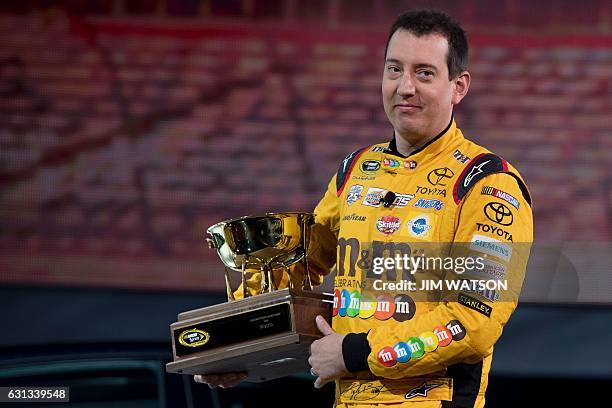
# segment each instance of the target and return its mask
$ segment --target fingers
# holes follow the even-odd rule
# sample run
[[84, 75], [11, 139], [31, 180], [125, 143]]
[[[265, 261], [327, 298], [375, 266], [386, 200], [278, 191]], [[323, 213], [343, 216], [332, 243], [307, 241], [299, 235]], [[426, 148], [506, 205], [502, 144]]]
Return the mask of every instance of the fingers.
[[206, 384], [211, 388], [219, 387], [224, 388], [229, 388], [237, 385], [248, 377], [248, 373], [230, 373], [226, 374], [222, 374], [218, 375], [213, 374], [201, 375], [194, 375], [194, 382]]
[[317, 377], [317, 378], [314, 383], [314, 388], [319, 389], [326, 385], [326, 384], [332, 380], [329, 379], [325, 379], [321, 377]]
[[333, 329], [331, 327], [323, 317], [319, 315], [317, 315], [316, 319], [316, 323], [317, 327], [321, 333], [325, 336], [334, 333]]

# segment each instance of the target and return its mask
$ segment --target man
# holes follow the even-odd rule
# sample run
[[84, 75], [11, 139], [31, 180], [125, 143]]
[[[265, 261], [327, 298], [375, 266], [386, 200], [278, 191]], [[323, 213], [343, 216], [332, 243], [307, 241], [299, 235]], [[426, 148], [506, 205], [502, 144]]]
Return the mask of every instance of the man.
[[[493, 347], [517, 302], [532, 239], [532, 217], [529, 193], [519, 173], [504, 160], [464, 138], [453, 119], [453, 109], [467, 94], [471, 82], [467, 67], [468, 46], [464, 31], [444, 13], [430, 11], [403, 13], [392, 26], [388, 37], [382, 81], [383, 105], [394, 130], [392, 141], [362, 148], [346, 157], [328, 186], [327, 192], [315, 209], [316, 223], [309, 250], [312, 278], [317, 281], [336, 262], [334, 318], [331, 328], [320, 316], [316, 322], [324, 337], [312, 344], [309, 361], [317, 388], [336, 380], [336, 407], [372, 407], [377, 404], [392, 407], [414, 406], [433, 407], [483, 407]], [[377, 272], [375, 260], [413, 254], [417, 250], [430, 253], [443, 253], [448, 243], [449, 253], [470, 252], [484, 260], [484, 267], [478, 268], [477, 275], [513, 279], [506, 293], [474, 288], [432, 295], [432, 291], [418, 293], [383, 285], [407, 279], [417, 283], [424, 280], [423, 274], [408, 273], [398, 265], [387, 265]], [[196, 381], [230, 387], [244, 377], [231, 375], [196, 377]]]

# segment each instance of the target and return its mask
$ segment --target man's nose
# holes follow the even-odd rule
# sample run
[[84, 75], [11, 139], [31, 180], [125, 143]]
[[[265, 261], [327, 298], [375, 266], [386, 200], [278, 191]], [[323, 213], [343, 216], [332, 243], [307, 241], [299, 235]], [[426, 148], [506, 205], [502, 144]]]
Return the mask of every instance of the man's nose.
[[397, 90], [397, 93], [404, 98], [414, 96], [415, 92], [415, 88], [414, 83], [410, 75], [406, 73], [400, 79]]

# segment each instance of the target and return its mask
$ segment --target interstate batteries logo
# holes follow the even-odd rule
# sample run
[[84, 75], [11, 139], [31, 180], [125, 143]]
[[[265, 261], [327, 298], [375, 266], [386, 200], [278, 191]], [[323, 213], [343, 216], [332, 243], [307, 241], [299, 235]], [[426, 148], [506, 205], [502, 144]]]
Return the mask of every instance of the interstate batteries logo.
[[376, 227], [378, 231], [386, 235], [390, 235], [396, 232], [401, 226], [401, 222], [399, 218], [395, 216], [388, 215], [379, 217], [376, 223]]

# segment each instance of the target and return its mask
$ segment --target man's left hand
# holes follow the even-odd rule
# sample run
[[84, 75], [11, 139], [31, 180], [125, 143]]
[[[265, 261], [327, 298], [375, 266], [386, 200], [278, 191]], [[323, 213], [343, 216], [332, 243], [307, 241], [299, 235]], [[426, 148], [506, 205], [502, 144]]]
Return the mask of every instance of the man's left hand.
[[345, 336], [335, 332], [323, 317], [319, 315], [315, 318], [317, 327], [324, 337], [313, 342], [310, 349], [311, 354], [308, 360], [311, 367], [311, 374], [318, 377], [313, 386], [318, 389], [330, 382], [345, 376], [348, 372], [345, 366], [342, 351], [342, 344]]

